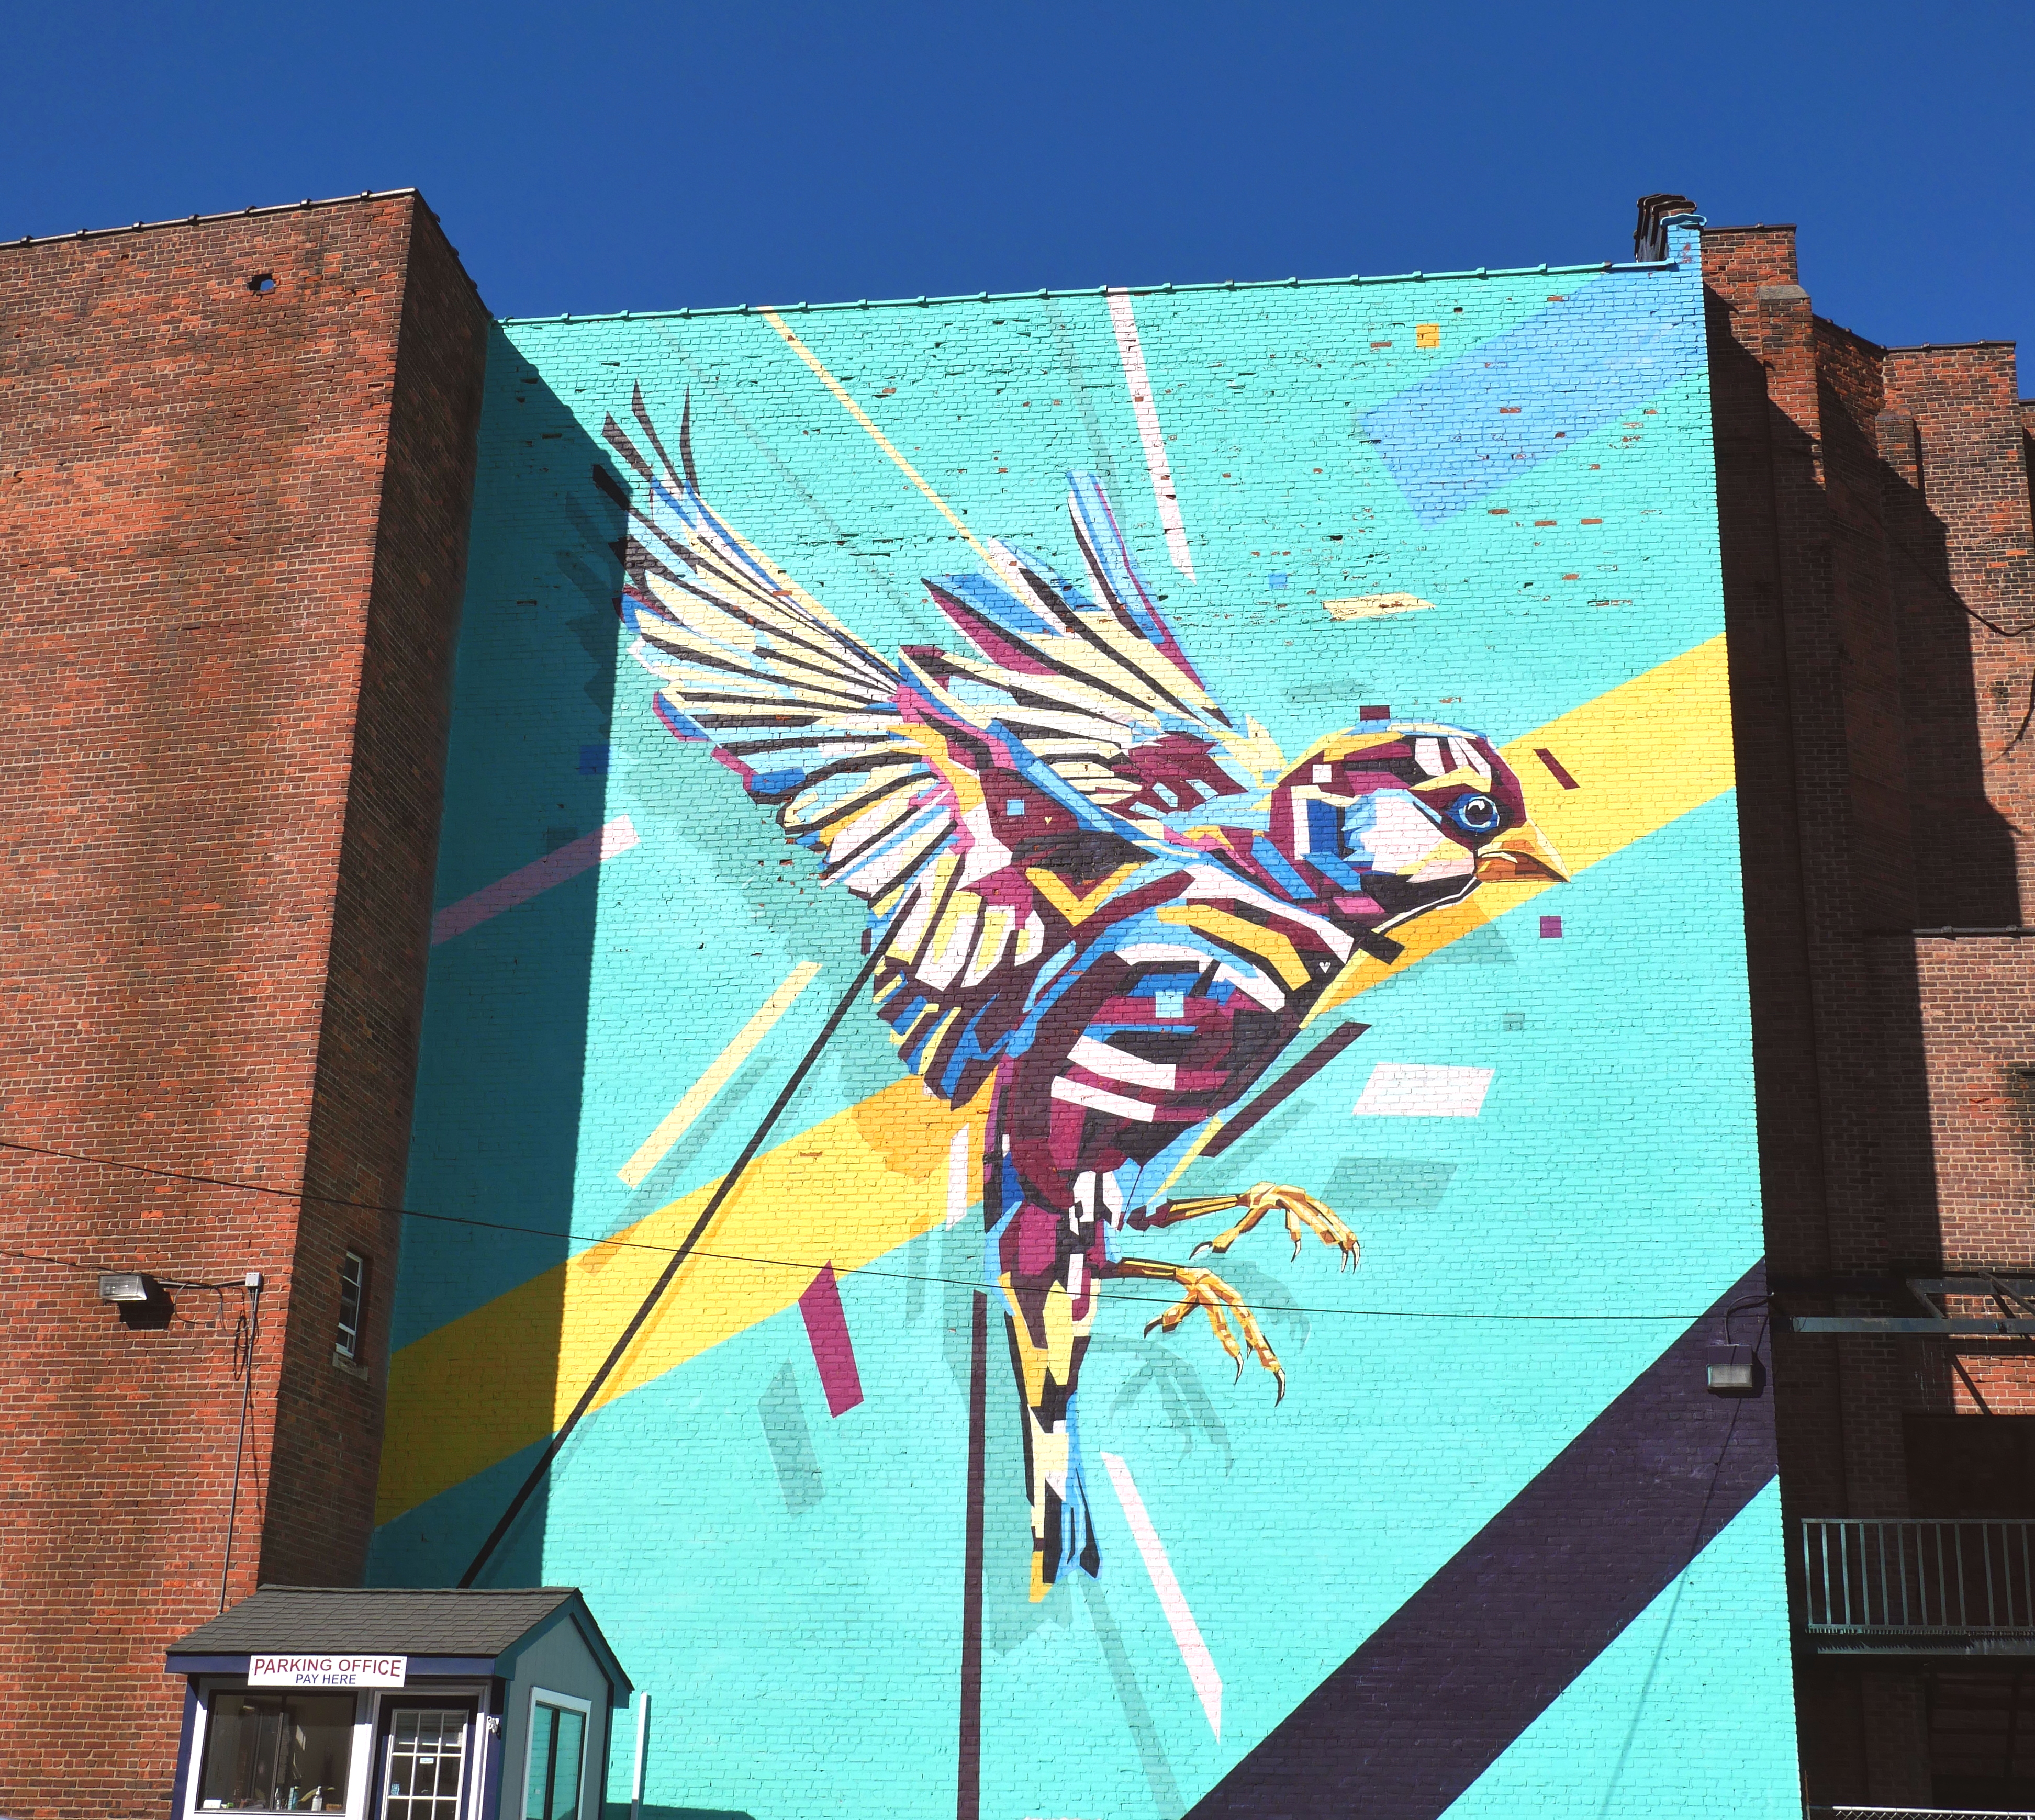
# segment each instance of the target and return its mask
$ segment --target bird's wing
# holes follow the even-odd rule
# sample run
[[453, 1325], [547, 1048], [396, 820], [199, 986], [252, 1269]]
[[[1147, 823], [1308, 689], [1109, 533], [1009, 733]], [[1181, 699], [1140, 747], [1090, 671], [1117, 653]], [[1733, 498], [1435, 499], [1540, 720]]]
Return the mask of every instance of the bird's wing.
[[632, 653], [658, 680], [654, 709], [678, 738], [707, 741], [755, 799], [773, 807], [787, 838], [822, 855], [822, 879], [839, 882], [867, 904], [884, 948], [873, 995], [905, 1062], [949, 1099], [968, 1098], [1022, 1016], [1026, 983], [1045, 949], [1036, 891], [1020, 869], [1005, 865], [987, 897], [972, 889], [996, 863], [987, 826], [986, 794], [1024, 790], [1010, 746], [942, 711], [922, 689], [879, 657], [702, 499], [691, 457], [688, 409], [673, 467], [638, 390], [634, 412], [642, 444], [609, 419], [605, 438], [641, 483], [633, 492], [598, 467], [595, 479], [628, 513], [620, 615], [635, 638]]
[[901, 675], [706, 506], [699, 493], [690, 453], [689, 400], [679, 436], [680, 465], [673, 468], [637, 388], [634, 413], [649, 455], [610, 416], [604, 438], [643, 484], [631, 492], [598, 466], [594, 478], [629, 513], [619, 614], [635, 639], [631, 652], [659, 681], [653, 706], [679, 738], [706, 740], [756, 800], [772, 806], [788, 838], [823, 855], [822, 874], [879, 910], [890, 908], [954, 837], [953, 796], [931, 760], [927, 733], [900, 708]]
[[1067, 512], [1089, 584], [1086, 592], [1036, 557], [1000, 540], [987, 544], [991, 572], [927, 580], [931, 596], [975, 649], [964, 656], [922, 647], [908, 649], [904, 660], [916, 679], [946, 714], [1014, 739], [1093, 804], [1141, 822], [1141, 784], [1127, 758], [1164, 740], [1189, 739], [1228, 761], [1254, 784], [1277, 775], [1285, 762], [1276, 745], [1254, 720], [1231, 714], [1209, 690], [1160, 614], [1104, 490], [1093, 475], [1070, 474]]
[[[1240, 731], [1206, 690], [1158, 615], [1098, 485], [1077, 476], [1069, 505], [1096, 599], [1007, 544], [989, 545], [995, 576], [954, 576], [927, 586], [980, 654], [965, 658], [913, 647], [901, 671], [884, 660], [704, 502], [693, 468], [688, 404], [673, 465], [638, 389], [633, 409], [641, 443], [609, 418], [604, 438], [641, 483], [633, 491], [599, 467], [594, 477], [628, 513], [620, 615], [634, 637], [632, 654], [658, 679], [655, 710], [677, 737], [707, 741], [755, 799], [772, 806], [788, 838], [823, 855], [822, 874], [867, 903], [885, 947], [874, 995], [905, 1062], [945, 1097], [965, 1100], [1022, 1025], [1040, 965], [1070, 934], [1068, 889], [1041, 887], [1038, 862], [1019, 863], [992, 825], [1000, 809], [1027, 793], [1068, 810], [1074, 828], [1112, 848], [1112, 893], [1150, 865], [1168, 871], [1175, 852], [1121, 773], [1140, 747], [1172, 756], [1168, 739], [1246, 758], [1246, 770], [1277, 765], [1277, 750], [1253, 722]], [[1212, 794], [1238, 788], [1217, 777]]]

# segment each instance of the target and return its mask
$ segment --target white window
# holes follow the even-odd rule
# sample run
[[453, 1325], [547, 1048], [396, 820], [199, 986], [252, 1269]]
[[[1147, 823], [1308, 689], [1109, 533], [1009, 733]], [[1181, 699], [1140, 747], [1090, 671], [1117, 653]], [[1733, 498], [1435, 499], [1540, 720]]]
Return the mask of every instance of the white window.
[[590, 1702], [540, 1688], [532, 1690], [523, 1804], [521, 1811], [524, 1820], [581, 1820], [581, 1797], [586, 1735], [590, 1722]]
[[459, 1820], [466, 1791], [468, 1746], [473, 1712], [465, 1706], [423, 1707], [405, 1705], [388, 1708], [385, 1739], [385, 1765], [381, 1813], [384, 1820]]
[[368, 1278], [368, 1262], [362, 1254], [349, 1250], [344, 1253], [340, 1271], [340, 1301], [335, 1351], [345, 1359], [359, 1361], [362, 1348], [362, 1337], [366, 1320]]

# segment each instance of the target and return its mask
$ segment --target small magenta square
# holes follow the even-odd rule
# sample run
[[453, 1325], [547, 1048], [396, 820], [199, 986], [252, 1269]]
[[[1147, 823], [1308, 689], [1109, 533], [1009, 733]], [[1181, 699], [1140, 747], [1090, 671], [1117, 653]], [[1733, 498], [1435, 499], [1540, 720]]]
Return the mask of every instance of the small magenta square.
[[1560, 938], [1563, 936], [1563, 920], [1559, 915], [1544, 915], [1540, 919], [1540, 933], [1542, 938]]

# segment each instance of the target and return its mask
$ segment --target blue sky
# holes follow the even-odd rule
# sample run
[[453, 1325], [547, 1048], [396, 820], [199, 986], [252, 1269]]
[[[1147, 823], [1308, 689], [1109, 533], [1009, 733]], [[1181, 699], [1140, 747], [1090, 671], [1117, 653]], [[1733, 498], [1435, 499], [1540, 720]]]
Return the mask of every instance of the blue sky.
[[13, 13], [0, 84], [0, 237], [415, 184], [438, 210], [491, 307], [501, 314], [1490, 265], [1625, 255], [1636, 195], [1662, 188], [1691, 194], [1714, 223], [1800, 222], [1806, 279], [1819, 311], [1885, 343], [2026, 337], [2035, 326], [2026, 85], [2035, 49], [2035, 9], [2026, 5], [1636, 6], [1066, 4], [720, 6], [386, 4], [145, 7], [115, 0], [84, 14], [47, 7]]

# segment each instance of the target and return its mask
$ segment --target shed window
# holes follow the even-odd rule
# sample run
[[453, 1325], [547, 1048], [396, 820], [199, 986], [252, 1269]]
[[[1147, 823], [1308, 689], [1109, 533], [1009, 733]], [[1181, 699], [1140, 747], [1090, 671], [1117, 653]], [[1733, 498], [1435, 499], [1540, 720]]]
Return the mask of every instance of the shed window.
[[355, 1715], [353, 1694], [232, 1690], [213, 1695], [198, 1803], [200, 1811], [250, 1812], [339, 1812], [344, 1809]]
[[368, 1261], [360, 1254], [350, 1250], [344, 1254], [340, 1272], [340, 1298], [336, 1350], [348, 1359], [359, 1359], [365, 1321], [368, 1283]]
[[590, 1703], [540, 1690], [533, 1691], [523, 1820], [579, 1820], [583, 1752]]

